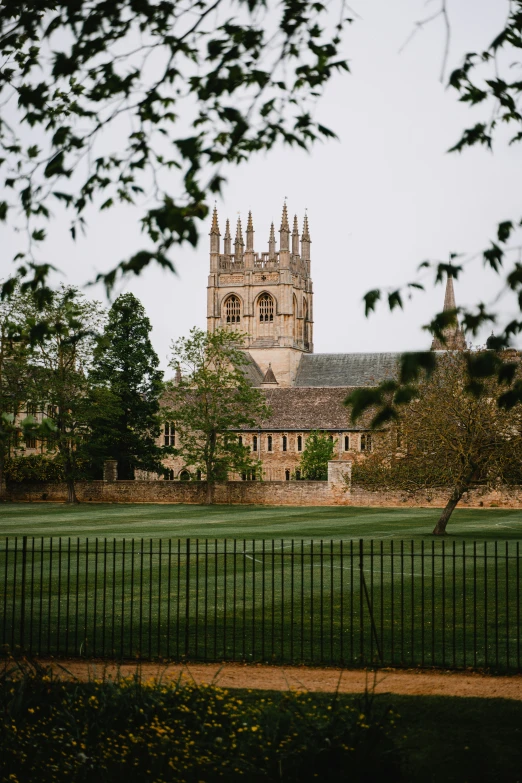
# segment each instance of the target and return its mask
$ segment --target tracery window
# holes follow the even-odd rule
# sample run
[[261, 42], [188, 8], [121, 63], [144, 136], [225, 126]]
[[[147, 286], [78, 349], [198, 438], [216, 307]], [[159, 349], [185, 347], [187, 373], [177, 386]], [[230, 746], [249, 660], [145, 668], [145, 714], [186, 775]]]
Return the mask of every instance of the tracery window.
[[165, 422], [164, 427], [164, 446], [175, 446], [175, 427], [173, 422]]
[[226, 299], [225, 306], [225, 319], [227, 324], [235, 324], [240, 323], [241, 311], [241, 304], [239, 299], [236, 295], [231, 295]]
[[260, 296], [259, 301], [259, 318], [260, 322], [273, 322], [274, 318], [274, 300], [270, 295], [265, 293]]

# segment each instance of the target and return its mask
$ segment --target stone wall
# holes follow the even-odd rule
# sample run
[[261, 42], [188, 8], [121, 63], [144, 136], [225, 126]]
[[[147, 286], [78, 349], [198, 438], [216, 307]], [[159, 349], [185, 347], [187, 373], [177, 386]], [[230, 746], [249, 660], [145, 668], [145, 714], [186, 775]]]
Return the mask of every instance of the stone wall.
[[[216, 485], [215, 502], [219, 504], [246, 504], [284, 506], [313, 506], [406, 507], [440, 507], [445, 505], [448, 497], [448, 491], [424, 492], [413, 495], [396, 492], [369, 492], [356, 487], [349, 488], [342, 485], [329, 482], [297, 481], [274, 481], [270, 482], [248, 481], [239, 481]], [[107, 503], [150, 503], [201, 504], [205, 502], [206, 492], [205, 482], [142, 481], [92, 482], [77, 482], [77, 494], [80, 502]], [[465, 494], [458, 507], [485, 507], [522, 508], [522, 487], [514, 487], [496, 491], [487, 491], [484, 487]], [[8, 497], [15, 502], [64, 502], [67, 496], [65, 484], [26, 483], [7, 485]]]

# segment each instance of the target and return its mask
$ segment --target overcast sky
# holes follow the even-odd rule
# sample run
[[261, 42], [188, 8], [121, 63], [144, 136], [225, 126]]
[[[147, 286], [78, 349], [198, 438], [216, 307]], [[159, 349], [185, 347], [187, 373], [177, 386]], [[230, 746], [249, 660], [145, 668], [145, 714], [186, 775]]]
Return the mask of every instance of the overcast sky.
[[[426, 258], [446, 260], [449, 252], [473, 253], [486, 246], [498, 221], [519, 215], [520, 177], [520, 146], [499, 145], [493, 154], [479, 148], [458, 155], [445, 153], [465, 128], [483, 116], [456, 101], [456, 92], [446, 89], [439, 80], [445, 33], [440, 18], [418, 33], [400, 54], [399, 50], [418, 20], [436, 10], [438, 0], [353, 0], [352, 6], [360, 15], [346, 35], [346, 52], [352, 73], [334, 78], [317, 110], [322, 122], [336, 131], [340, 139], [316, 146], [311, 154], [283, 148], [229, 171], [223, 201], [217, 203], [222, 232], [227, 215], [234, 224], [239, 212], [245, 220], [249, 208], [253, 211], [257, 252], [266, 251], [271, 220], [278, 226], [285, 195], [291, 216], [297, 212], [301, 226], [304, 209], [308, 209], [312, 246], [316, 352], [399, 351], [429, 347], [430, 337], [420, 328], [443, 302], [443, 289], [431, 287], [427, 294], [416, 294], [403, 313], [386, 314], [385, 309], [365, 320], [361, 299], [366, 290], [379, 286], [394, 286], [415, 279], [417, 265]], [[153, 324], [153, 342], [165, 368], [171, 340], [187, 333], [192, 325], [205, 326], [208, 261], [208, 229], [197, 250], [173, 251], [178, 277], [153, 269], [124, 285], [141, 299]], [[90, 217], [88, 235], [74, 243], [69, 239], [67, 219], [54, 226], [48, 248], [67, 281], [80, 285], [143, 246], [136, 210], [121, 208]], [[504, 23], [508, 7], [507, 0], [449, 0], [451, 43], [449, 70], [459, 63], [464, 52], [485, 48]], [[499, 288], [498, 278], [477, 261], [455, 286], [458, 305], [492, 300]], [[5, 228], [2, 276], [6, 275], [14, 241]], [[104, 300], [103, 290], [90, 288], [87, 294]]]

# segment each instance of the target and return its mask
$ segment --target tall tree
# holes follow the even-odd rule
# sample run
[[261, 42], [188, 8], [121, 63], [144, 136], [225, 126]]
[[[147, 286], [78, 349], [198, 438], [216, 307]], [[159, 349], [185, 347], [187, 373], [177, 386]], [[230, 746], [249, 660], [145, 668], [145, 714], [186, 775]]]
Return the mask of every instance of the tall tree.
[[10, 300], [0, 301], [0, 499], [3, 499], [4, 485], [4, 471], [5, 461], [10, 451], [18, 445], [20, 436], [34, 436], [38, 428], [36, 419], [25, 415], [28, 401], [34, 398], [29, 360], [31, 350], [27, 332], [27, 320], [34, 307], [31, 306], [30, 297], [24, 297], [17, 288]]
[[241, 444], [238, 432], [241, 428], [255, 426], [269, 413], [263, 393], [251, 385], [244, 372], [249, 359], [241, 349], [244, 340], [242, 333], [220, 329], [210, 333], [194, 327], [187, 338], [180, 338], [172, 347], [173, 353], [170, 365], [177, 371], [178, 381], [169, 385], [169, 396], [172, 407], [172, 414], [180, 440], [178, 452], [183, 458], [186, 465], [201, 471], [207, 483], [207, 502], [212, 504], [214, 486], [217, 481], [226, 480], [229, 472], [248, 472], [257, 466], [248, 449]]
[[310, 480], [327, 480], [328, 476], [328, 462], [333, 459], [334, 445], [333, 441], [327, 433], [316, 431], [312, 431], [306, 441], [305, 446], [300, 463], [301, 477]]
[[53, 423], [47, 434], [47, 446], [50, 451], [57, 451], [63, 466], [67, 490], [67, 503], [77, 503], [75, 482], [81, 475], [79, 456], [90, 434], [90, 415], [88, 375], [92, 362], [95, 340], [103, 322], [104, 313], [99, 303], [89, 301], [75, 288], [63, 287], [52, 294], [42, 311], [33, 313], [29, 323], [44, 322], [48, 327], [44, 337], [35, 344], [31, 353], [31, 373], [34, 381], [32, 397], [38, 399], [39, 407], [44, 413], [44, 418]]
[[[439, 357], [437, 369], [430, 377], [424, 378], [415, 397], [402, 410], [393, 427], [379, 439], [379, 447], [373, 455], [353, 466], [352, 480], [370, 489], [398, 489], [409, 492], [431, 488], [448, 489], [448, 500], [433, 531], [434, 535], [444, 535], [451, 515], [464, 493], [473, 486], [484, 484], [520, 483], [522, 475], [522, 410], [519, 404], [507, 410], [499, 406], [496, 399], [501, 391], [493, 380], [483, 381], [479, 389], [468, 373], [468, 363], [478, 357], [460, 352], [449, 352]], [[391, 380], [388, 389], [389, 396], [396, 393]]]
[[88, 447], [90, 454], [98, 458], [113, 459], [118, 461], [118, 477], [123, 480], [133, 479], [136, 468], [159, 473], [162, 469], [162, 460], [167, 450], [157, 445], [157, 439], [160, 433], [160, 396], [163, 390], [163, 372], [158, 369], [159, 361], [150, 340], [151, 325], [143, 306], [133, 294], [127, 293], [118, 297], [110, 309], [104, 332], [98, 341], [94, 353], [93, 367], [90, 377], [93, 408], [91, 423], [93, 432]]
[[0, 100], [11, 105], [9, 121], [0, 119], [0, 153], [11, 198], [0, 201], [0, 219], [18, 211], [29, 234], [19, 273], [45, 280], [49, 266], [36, 261], [33, 248], [43, 241], [52, 205], [63, 204], [72, 214], [71, 232], [85, 227], [89, 205], [107, 210], [117, 203], [138, 203], [143, 211], [142, 225], [152, 243], [152, 249], [142, 249], [102, 278], [112, 287], [117, 274], [138, 273], [151, 261], [173, 268], [167, 253], [173, 244], [197, 244], [200, 221], [207, 216], [209, 197], [221, 191], [225, 167], [243, 162], [256, 152], [269, 150], [278, 142], [308, 148], [318, 138], [334, 135], [315, 119], [314, 107], [318, 96], [334, 73], [348, 67], [340, 54], [342, 30], [347, 21], [343, 0], [334, 0], [334, 8], [311, 0], [207, 0], [174, 2], [83, 0], [43, 0], [37, 3], [8, 2], [0, 5]]

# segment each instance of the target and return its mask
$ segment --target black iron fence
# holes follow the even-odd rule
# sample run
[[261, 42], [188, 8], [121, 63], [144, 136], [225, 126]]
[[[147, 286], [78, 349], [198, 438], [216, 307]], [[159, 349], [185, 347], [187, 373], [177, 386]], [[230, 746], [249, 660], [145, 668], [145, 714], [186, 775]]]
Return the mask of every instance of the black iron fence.
[[521, 670], [520, 579], [520, 542], [471, 542], [377, 540], [343, 541], [292, 540], [38, 539], [25, 537], [5, 540], [0, 547], [0, 583], [3, 589], [0, 640], [4, 651], [43, 655], [207, 661], [245, 661], [350, 665], [421, 666], [490, 668], [499, 671]]

